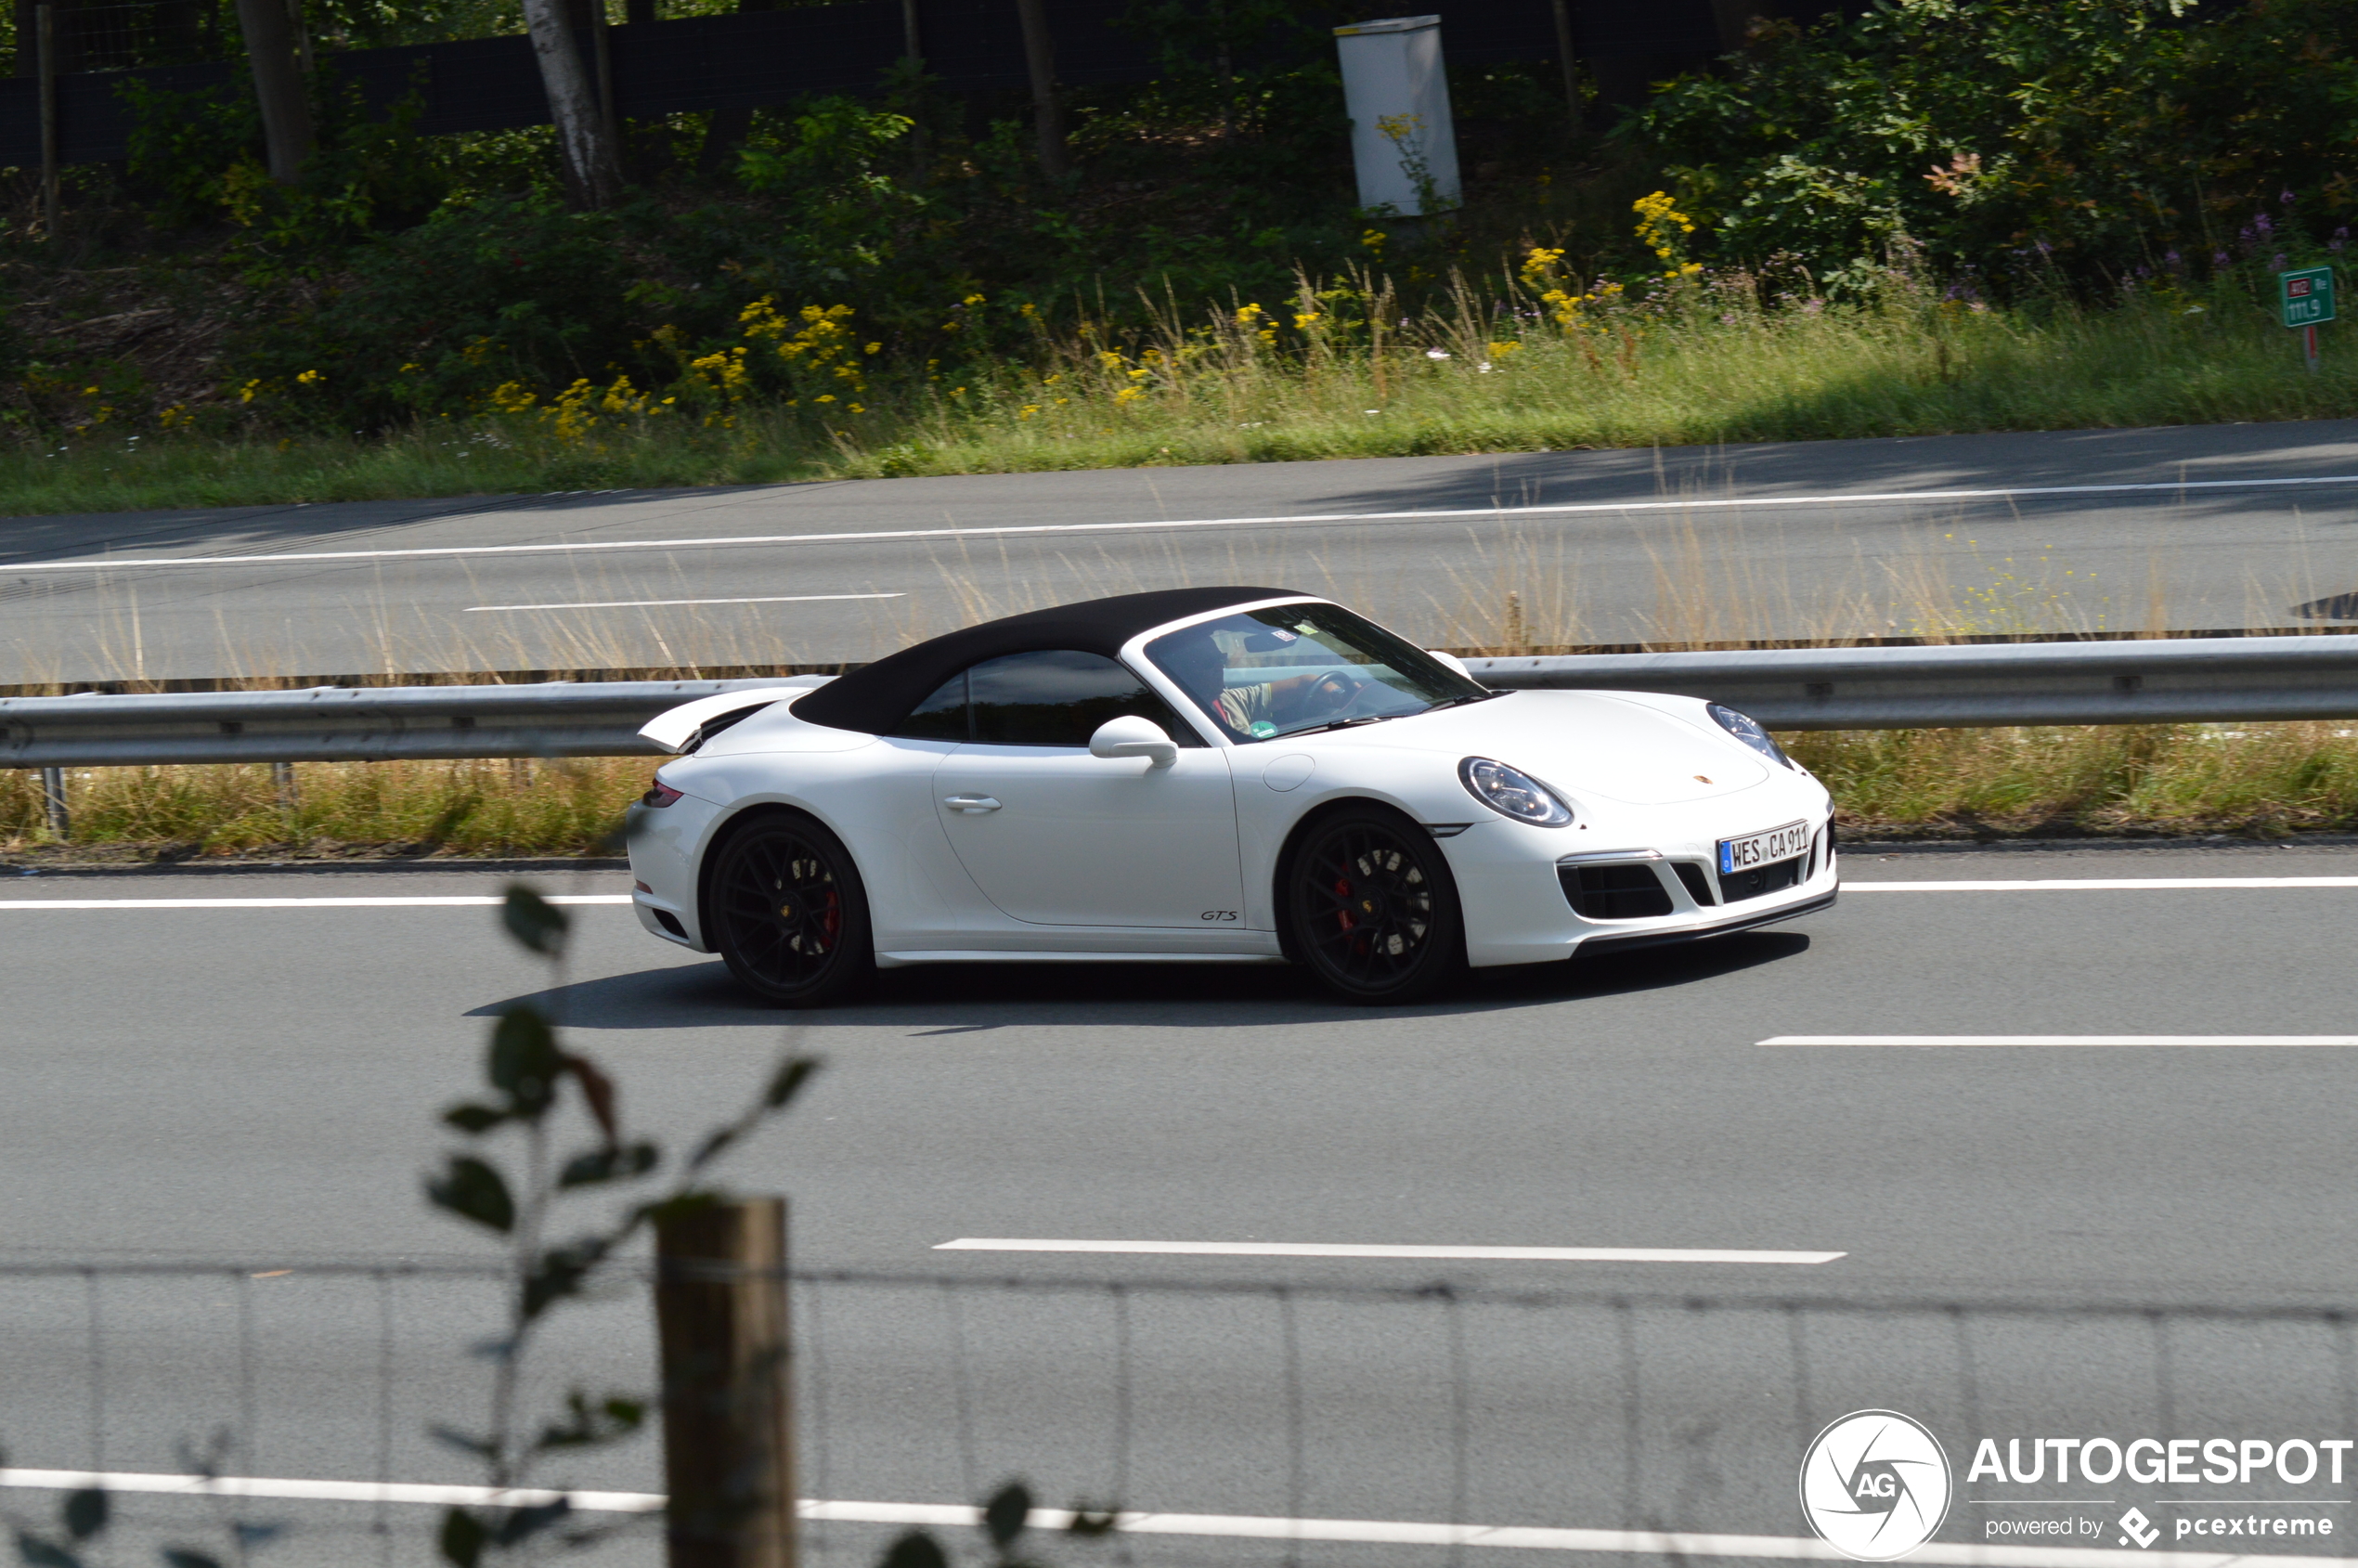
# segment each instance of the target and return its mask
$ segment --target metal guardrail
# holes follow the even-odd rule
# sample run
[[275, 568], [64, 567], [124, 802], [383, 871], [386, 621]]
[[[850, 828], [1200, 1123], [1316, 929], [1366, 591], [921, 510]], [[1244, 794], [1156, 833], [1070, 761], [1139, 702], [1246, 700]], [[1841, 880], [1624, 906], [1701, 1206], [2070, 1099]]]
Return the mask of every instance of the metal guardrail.
[[[2358, 637], [2292, 637], [1515, 657], [1466, 660], [1476, 678], [1500, 689], [1644, 689], [1726, 702], [1779, 730], [1961, 727], [2358, 718]], [[782, 682], [750, 679], [73, 696], [0, 699], [0, 766], [21, 768], [661, 754], [635, 732], [655, 714], [700, 696]]]
[[2334, 719], [2358, 717], [2358, 638], [2307, 636], [1547, 656], [1466, 660], [1477, 680], [1502, 688], [1643, 690], [1708, 698], [1744, 711], [1773, 730], [1875, 729]]
[[12, 768], [638, 755], [663, 754], [635, 732], [654, 716], [696, 698], [732, 690], [782, 684], [780, 680], [735, 680], [372, 688], [43, 697], [0, 699], [0, 765]]

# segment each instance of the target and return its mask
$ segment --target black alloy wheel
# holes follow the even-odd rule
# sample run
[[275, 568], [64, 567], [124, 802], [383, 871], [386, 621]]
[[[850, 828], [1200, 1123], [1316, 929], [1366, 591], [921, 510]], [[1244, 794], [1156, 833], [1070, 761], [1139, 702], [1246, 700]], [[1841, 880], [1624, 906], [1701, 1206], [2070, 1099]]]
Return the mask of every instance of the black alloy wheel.
[[735, 831], [719, 850], [708, 891], [709, 934], [731, 971], [746, 987], [773, 1005], [822, 1006], [843, 996], [873, 969], [875, 955], [863, 888], [850, 855], [838, 837], [815, 821], [798, 814], [766, 814]]
[[1455, 884], [1436, 842], [1421, 827], [1393, 810], [1372, 805], [1345, 808], [1312, 825], [1287, 867], [1283, 899], [1291, 952], [1331, 991], [1346, 1001], [1367, 1004], [1399, 1004], [1424, 998], [1457, 975], [1465, 963], [1462, 919]]

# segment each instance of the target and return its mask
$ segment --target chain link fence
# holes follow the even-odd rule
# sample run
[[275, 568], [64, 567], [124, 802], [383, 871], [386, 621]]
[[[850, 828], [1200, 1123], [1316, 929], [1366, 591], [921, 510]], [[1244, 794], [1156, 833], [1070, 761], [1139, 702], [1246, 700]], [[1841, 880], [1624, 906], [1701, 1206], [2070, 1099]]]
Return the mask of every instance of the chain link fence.
[[[2219, 1511], [2339, 1521], [2358, 1473], [2231, 1465], [2232, 1482], [2202, 1480], [2208, 1443], [2271, 1447], [2358, 1436], [2358, 1356], [2340, 1310], [1654, 1295], [1133, 1278], [798, 1273], [792, 1276], [806, 1562], [864, 1564], [913, 1523], [960, 1543], [972, 1501], [1021, 1476], [1043, 1505], [1125, 1510], [1112, 1536], [1042, 1547], [1055, 1562], [1350, 1564], [1509, 1562], [1535, 1549], [1610, 1562], [1828, 1558], [1795, 1503], [1796, 1466], [1825, 1423], [1861, 1408], [1904, 1411], [1940, 1436], [1955, 1475], [1946, 1524], [1915, 1561], [2102, 1568], [2133, 1507], [2159, 1552]], [[0, 1502], [20, 1520], [46, 1518], [58, 1489], [96, 1475], [116, 1495], [120, 1562], [153, 1561], [149, 1546], [277, 1529], [250, 1557], [274, 1565], [432, 1562], [439, 1504], [474, 1499], [480, 1468], [429, 1432], [481, 1426], [489, 1377], [482, 1347], [500, 1323], [501, 1279], [472, 1263], [31, 1264], [0, 1265], [0, 1436], [8, 1457]], [[655, 1376], [644, 1278], [626, 1274], [551, 1324], [525, 1389], [532, 1409], [553, 1410], [565, 1386], [648, 1392]], [[575, 1493], [579, 1518], [606, 1530], [589, 1561], [659, 1562], [659, 1459], [652, 1434], [531, 1478]], [[2181, 1442], [2196, 1458], [2156, 1484], [2027, 1471], [2049, 1439]], [[2247, 1547], [2258, 1556], [2340, 1556], [2343, 1535]]]

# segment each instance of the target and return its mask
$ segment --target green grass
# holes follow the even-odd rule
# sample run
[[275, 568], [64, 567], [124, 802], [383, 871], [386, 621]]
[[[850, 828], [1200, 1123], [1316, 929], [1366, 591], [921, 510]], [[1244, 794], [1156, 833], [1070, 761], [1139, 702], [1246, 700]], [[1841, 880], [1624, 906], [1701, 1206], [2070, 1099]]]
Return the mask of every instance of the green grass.
[[1592, 303], [1569, 328], [1510, 289], [1485, 296], [1463, 286], [1432, 310], [1404, 317], [1383, 285], [1364, 280], [1357, 295], [1389, 324], [1379, 341], [1294, 323], [1295, 305], [1240, 324], [1230, 311], [1181, 320], [1110, 352], [1093, 340], [1041, 338], [1032, 358], [897, 387], [880, 370], [859, 409], [735, 406], [725, 428], [683, 414], [602, 415], [563, 425], [545, 411], [439, 422], [377, 439], [302, 434], [224, 439], [97, 429], [46, 447], [0, 452], [0, 514], [757, 483], [806, 478], [984, 473], [2333, 418], [2358, 413], [2358, 352], [2344, 353], [2329, 328], [2323, 370], [2305, 374], [2295, 341], [2234, 281], [2196, 296], [2145, 294], [2100, 311], [2051, 302], [2002, 312], [1938, 303], [1918, 280], [1898, 276], [1868, 305], [1762, 307], [1756, 279], [1710, 275], [1665, 297]]
[[[1784, 736], [1788, 748], [1829, 784], [1850, 837], [2229, 834], [2262, 837], [2358, 829], [2358, 738], [2352, 727], [2313, 723], [1803, 733]], [[94, 856], [386, 855], [514, 856], [612, 853], [606, 839], [628, 802], [644, 788], [653, 759], [631, 758], [519, 764], [498, 761], [297, 764], [294, 804], [280, 801], [268, 767], [204, 766], [72, 771], [68, 777], [74, 841], [60, 847], [47, 837], [35, 773], [0, 772], [0, 854], [36, 861]]]

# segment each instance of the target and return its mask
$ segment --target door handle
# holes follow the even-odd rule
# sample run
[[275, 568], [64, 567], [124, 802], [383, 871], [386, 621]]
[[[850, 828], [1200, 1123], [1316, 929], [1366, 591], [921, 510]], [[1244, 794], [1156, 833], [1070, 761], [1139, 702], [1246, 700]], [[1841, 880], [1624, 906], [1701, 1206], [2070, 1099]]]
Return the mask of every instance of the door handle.
[[988, 796], [961, 795], [946, 797], [943, 801], [944, 806], [954, 811], [965, 814], [978, 814], [1000, 810], [1003, 804], [995, 798]]

